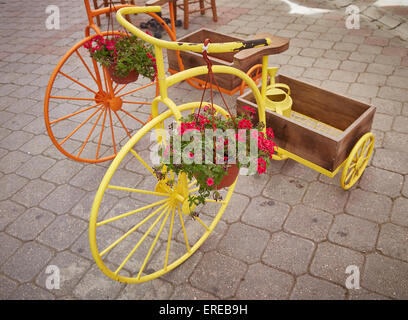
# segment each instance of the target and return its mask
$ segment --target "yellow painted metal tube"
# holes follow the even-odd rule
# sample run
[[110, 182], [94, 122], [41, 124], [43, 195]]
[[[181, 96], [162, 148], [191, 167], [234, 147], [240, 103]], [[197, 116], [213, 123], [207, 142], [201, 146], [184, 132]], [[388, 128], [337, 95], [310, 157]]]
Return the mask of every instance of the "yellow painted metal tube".
[[[123, 17], [125, 15], [131, 14], [161, 12], [161, 6], [149, 6], [147, 7], [124, 7], [117, 11], [116, 18], [120, 24], [137, 37], [147, 42], [159, 47], [173, 50], [188, 51], [199, 52], [200, 54], [203, 50], [204, 44], [200, 43], [199, 44], [191, 43], [172, 42], [155, 38], [147, 34], [129, 22]], [[268, 45], [272, 42], [269, 38], [265, 38], [265, 42], [255, 46], [246, 46], [244, 42], [213, 43], [209, 44], [207, 51], [210, 53], [214, 53], [235, 52], [243, 49]]]

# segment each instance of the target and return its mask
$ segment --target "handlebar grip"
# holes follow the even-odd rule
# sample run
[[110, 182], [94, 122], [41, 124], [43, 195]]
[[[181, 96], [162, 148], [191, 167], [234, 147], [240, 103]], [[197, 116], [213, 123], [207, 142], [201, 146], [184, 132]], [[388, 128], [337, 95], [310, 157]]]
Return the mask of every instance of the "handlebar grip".
[[264, 39], [256, 39], [252, 40], [242, 41], [242, 47], [237, 50], [239, 51], [256, 47], [267, 46], [270, 44], [270, 39], [266, 38], [262, 38]]

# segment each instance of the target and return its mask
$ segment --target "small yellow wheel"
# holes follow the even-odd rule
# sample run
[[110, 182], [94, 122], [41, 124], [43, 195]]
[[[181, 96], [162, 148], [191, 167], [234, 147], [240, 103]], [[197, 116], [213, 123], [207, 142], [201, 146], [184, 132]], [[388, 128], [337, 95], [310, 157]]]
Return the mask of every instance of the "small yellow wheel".
[[370, 132], [362, 136], [351, 151], [349, 156], [346, 161], [342, 174], [341, 181], [341, 186], [346, 190], [350, 189], [358, 180], [361, 176], [366, 167], [373, 152], [375, 140], [374, 134]]
[[[169, 110], [154, 118], [140, 129], [126, 144], [116, 156], [105, 175], [96, 194], [91, 213], [89, 235], [91, 251], [97, 264], [106, 275], [115, 280], [127, 283], [140, 283], [154, 279], [170, 271], [185, 261], [200, 247], [218, 223], [229, 202], [236, 184], [229, 187], [225, 197], [222, 201], [205, 199], [218, 207], [215, 215], [195, 214], [195, 207], [186, 206], [188, 196], [197, 192], [196, 179], [190, 181], [184, 172], [177, 176], [171, 171], [161, 172], [167, 176], [159, 182], [153, 169], [152, 158], [150, 157], [151, 141], [161, 141], [165, 143], [166, 137], [158, 128], [166, 128], [174, 119], [173, 113]], [[200, 102], [183, 104], [177, 107], [183, 116], [191, 110], [199, 107]], [[112, 193], [120, 199], [114, 208], [110, 209], [109, 203]], [[217, 111], [225, 117], [229, 114], [218, 106], [214, 105]]]

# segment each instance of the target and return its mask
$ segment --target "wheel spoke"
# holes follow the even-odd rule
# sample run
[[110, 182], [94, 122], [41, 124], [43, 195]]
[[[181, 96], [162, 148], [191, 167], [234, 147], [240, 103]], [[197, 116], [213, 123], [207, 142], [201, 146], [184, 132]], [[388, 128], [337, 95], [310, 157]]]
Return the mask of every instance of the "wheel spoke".
[[153, 83], [150, 83], [141, 87], [135, 89], [122, 94], [116, 97], [122, 97], [126, 95], [130, 94], [143, 89], [148, 87], [154, 84], [155, 84], [155, 82], [151, 82]]
[[170, 205], [166, 210], [166, 214], [154, 240], [142, 265], [137, 276], [137, 279], [140, 279], [140, 277], [147, 263], [160, 235], [164, 227], [169, 215], [172, 210], [172, 208]]
[[115, 156], [117, 154], [116, 150], [116, 146], [114, 133], [114, 129], [112, 121], [111, 109], [109, 107], [109, 115], [111, 130], [112, 140], [114, 152]]
[[127, 86], [127, 84], [124, 84], [119, 90], [115, 92], [115, 96]]
[[94, 93], [95, 94], [97, 94], [97, 92], [91, 89], [87, 86], [74, 79], [66, 74], [59, 70], [59, 73], [72, 81], [86, 89]]
[[86, 145], [93, 132], [99, 121], [101, 117], [103, 112], [101, 111], [97, 119], [97, 120], [94, 124], [91, 130], [83, 144], [80, 150], [77, 155], [77, 157], [79, 157]]
[[177, 203], [177, 210], [179, 214], [180, 221], [183, 231], [186, 247], [188, 252], [192, 251], [191, 250], [188, 239], [184, 223], [182, 216], [182, 214], [180, 208], [179, 203]]
[[198, 217], [194, 217], [194, 219], [195, 219], [208, 231], [210, 230], [206, 224]]
[[107, 188], [112, 189], [124, 191], [131, 192], [146, 194], [154, 195], [159, 196], [169, 197], [169, 194], [167, 193], [156, 192], [147, 190], [137, 189], [125, 187], [110, 185], [108, 185]]
[[98, 82], [94, 75], [92, 73], [88, 66], [78, 51], [79, 50], [75, 50], [76, 53], [89, 73], [94, 80], [97, 85], [98, 83]]
[[174, 221], [175, 215], [175, 211], [176, 209], [174, 205], [172, 212], [172, 215], [171, 220], [169, 232], [167, 245], [166, 252], [164, 267], [164, 270], [167, 270], [168, 259], [170, 247], [171, 239], [173, 228]]
[[132, 233], [158, 213], [158, 212], [164, 208], [165, 208], [169, 205], [166, 203], [157, 209], [147, 217], [144, 219], [142, 221], [132, 228], [127, 232], [116, 240], [104, 250], [99, 254], [102, 256], [108, 252], [113, 248], [119, 243], [129, 236]]
[[161, 200], [156, 202], [137, 209], [119, 215], [112, 218], [107, 219], [97, 223], [96, 226], [98, 227], [105, 224], [124, 218], [142, 211], [147, 210], [158, 205], [162, 204], [167, 201], [169, 200], [167, 199], [163, 199]]
[[347, 175], [345, 179], [345, 182], [347, 182], [352, 174], [357, 170], [355, 169], [354, 169], [350, 171]]
[[123, 109], [120, 110], [135, 120], [139, 122], [143, 125], [145, 124], [145, 123], [141, 121], [141, 120], [130, 114], [130, 113]]
[[99, 103], [94, 105], [78, 111], [66, 116], [60, 118], [56, 120], [50, 122], [50, 126], [51, 125], [60, 121], [64, 120], [81, 113], [85, 112], [98, 106], [102, 104], [103, 103]]
[[159, 216], [153, 223], [139, 241], [134, 247], [129, 254], [123, 261], [119, 267], [118, 267], [114, 273], [117, 274], [123, 267], [126, 263], [131, 257], [138, 248], [143, 242], [163, 216], [168, 210], [168, 205], [165, 205], [165, 207], [162, 212]]
[[153, 170], [141, 157], [137, 152], [132, 149], [130, 149], [131, 152], [142, 164], [152, 175], [156, 177], [156, 176]]
[[100, 147], [102, 139], [104, 128], [105, 125], [107, 112], [108, 108], [105, 108], [104, 116], [102, 125], [101, 130], [100, 136], [99, 137], [97, 150], [95, 159], [97, 159], [99, 154]]
[[65, 138], [63, 140], [60, 144], [61, 145], [66, 142], [67, 138], [68, 139], [74, 134], [87, 122], [99, 111], [105, 106], [102, 105], [93, 113], [78, 126]]
[[135, 104], [150, 105], [152, 104], [149, 102], [133, 101], [124, 101], [123, 99], [123, 103]]
[[73, 100], [88, 101], [92, 101], [96, 102], [97, 101], [93, 98], [89, 98], [75, 97], [70, 97], [54, 96], [50, 96], [50, 98], [55, 99]]
[[114, 113], [120, 122], [122, 126], [126, 132], [129, 138], [131, 138], [131, 136], [128, 130], [119, 116], [115, 110], [113, 110]]

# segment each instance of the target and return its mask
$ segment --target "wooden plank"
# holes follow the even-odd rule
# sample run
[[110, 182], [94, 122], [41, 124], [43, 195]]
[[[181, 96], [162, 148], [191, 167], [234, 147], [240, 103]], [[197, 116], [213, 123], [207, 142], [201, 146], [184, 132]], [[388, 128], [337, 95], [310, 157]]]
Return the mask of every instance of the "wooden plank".
[[[334, 171], [334, 161], [336, 157], [337, 147], [338, 142], [333, 138], [325, 135], [311, 128], [307, 127], [288, 118], [267, 110], [266, 113], [266, 117], [267, 127], [271, 127], [273, 129], [275, 136], [274, 140], [277, 145], [282, 148], [330, 171]], [[256, 109], [257, 109], [257, 104], [249, 100], [244, 96], [237, 98], [237, 112], [242, 111], [242, 106], [248, 105]], [[252, 93], [246, 94], [252, 96]], [[258, 120], [257, 115], [255, 120]]]
[[293, 110], [330, 125], [343, 131], [345, 130], [370, 107], [365, 104], [338, 94], [333, 93], [294, 79], [281, 75], [276, 76], [276, 82], [286, 83], [291, 89], [291, 96], [294, 102], [293, 105]]

